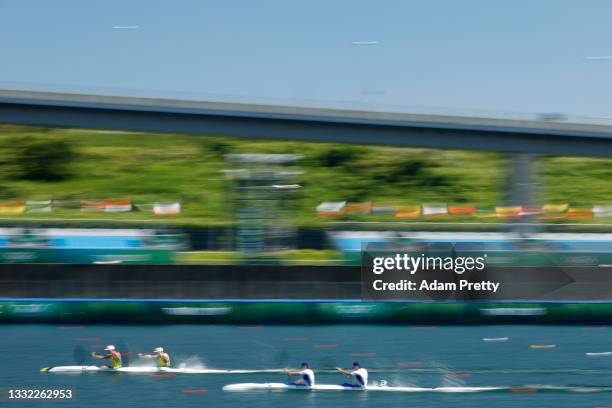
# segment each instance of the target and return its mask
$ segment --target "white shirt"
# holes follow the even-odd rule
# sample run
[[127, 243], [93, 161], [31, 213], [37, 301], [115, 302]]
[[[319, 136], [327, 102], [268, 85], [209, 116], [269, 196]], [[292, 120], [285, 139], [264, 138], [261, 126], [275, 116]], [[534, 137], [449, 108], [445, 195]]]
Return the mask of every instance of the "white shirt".
[[303, 379], [305, 384], [309, 386], [314, 386], [315, 384], [315, 377], [314, 372], [310, 369], [307, 368], [300, 371], [299, 372]]
[[[368, 373], [366, 369], [364, 368], [359, 368], [351, 373], [353, 377], [359, 385], [367, 386], [368, 380]], [[361, 378], [362, 381], [359, 381], [358, 377], [362, 377]]]

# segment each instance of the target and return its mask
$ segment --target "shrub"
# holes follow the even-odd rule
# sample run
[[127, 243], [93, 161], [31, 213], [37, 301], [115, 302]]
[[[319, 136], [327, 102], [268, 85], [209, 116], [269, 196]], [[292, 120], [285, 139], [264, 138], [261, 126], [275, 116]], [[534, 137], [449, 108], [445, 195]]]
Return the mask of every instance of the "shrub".
[[317, 158], [319, 164], [324, 167], [337, 167], [343, 165], [348, 164], [356, 160], [363, 155], [364, 152], [363, 149], [359, 149], [354, 147], [333, 147], [321, 153]]
[[451, 179], [447, 175], [437, 174], [432, 170], [439, 166], [431, 161], [418, 158], [405, 159], [394, 164], [383, 177], [385, 182], [392, 184], [397, 184], [427, 187], [433, 187], [448, 186], [453, 184]]
[[71, 176], [70, 168], [76, 156], [73, 147], [68, 142], [48, 139], [25, 138], [14, 141], [13, 146], [16, 149], [12, 159], [13, 164], [17, 171], [17, 176], [22, 179], [40, 181], [57, 181], [66, 179]]
[[229, 143], [220, 140], [212, 139], [213, 140], [208, 140], [203, 143], [204, 149], [211, 154], [216, 157], [223, 158], [227, 154], [231, 153], [233, 150], [233, 146]]

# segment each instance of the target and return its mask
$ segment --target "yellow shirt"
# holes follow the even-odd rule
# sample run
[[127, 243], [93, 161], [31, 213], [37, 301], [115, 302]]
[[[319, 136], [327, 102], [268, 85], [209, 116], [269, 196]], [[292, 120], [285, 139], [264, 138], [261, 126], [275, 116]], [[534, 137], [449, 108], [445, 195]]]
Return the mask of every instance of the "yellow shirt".
[[[168, 367], [170, 364], [169, 358], [167, 354], [162, 354], [162, 355], [157, 357], [157, 363], [158, 367]], [[165, 357], [167, 358], [164, 358]]]
[[121, 368], [122, 364], [121, 358], [120, 355], [111, 354], [109, 360], [111, 368], [115, 369], [120, 368]]

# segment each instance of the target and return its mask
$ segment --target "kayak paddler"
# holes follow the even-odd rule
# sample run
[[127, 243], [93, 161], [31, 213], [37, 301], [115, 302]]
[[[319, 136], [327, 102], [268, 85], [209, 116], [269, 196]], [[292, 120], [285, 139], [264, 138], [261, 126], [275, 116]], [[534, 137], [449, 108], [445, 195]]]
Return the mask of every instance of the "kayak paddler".
[[299, 370], [285, 370], [286, 373], [290, 375], [301, 376], [301, 378], [294, 381], [288, 383], [288, 385], [292, 385], [310, 387], [315, 385], [315, 376], [313, 371], [311, 370], [306, 362], [302, 362]]
[[158, 347], [154, 349], [154, 354], [146, 354], [140, 353], [137, 355], [141, 358], [150, 359], [156, 359], [157, 366], [161, 368], [162, 367], [170, 367], [170, 358], [168, 353], [164, 352], [163, 347]]
[[366, 369], [361, 367], [358, 362], [354, 362], [351, 370], [345, 370], [341, 368], [337, 367], [336, 370], [345, 375], [353, 378], [353, 383], [345, 383], [341, 385], [345, 387], [358, 388], [366, 388], [368, 380], [368, 373]]
[[101, 365], [100, 368], [109, 368], [116, 369], [121, 368], [122, 362], [121, 353], [117, 351], [114, 345], [109, 345], [103, 350], [109, 352], [106, 354], [99, 354], [93, 351], [91, 354], [92, 357], [99, 360], [105, 359], [109, 359], [109, 365]]

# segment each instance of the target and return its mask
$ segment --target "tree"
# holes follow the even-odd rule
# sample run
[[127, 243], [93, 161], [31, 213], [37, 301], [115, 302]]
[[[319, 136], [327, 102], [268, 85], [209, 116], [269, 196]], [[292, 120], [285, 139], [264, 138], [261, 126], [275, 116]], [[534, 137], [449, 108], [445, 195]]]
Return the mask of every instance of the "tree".
[[71, 166], [76, 156], [73, 148], [69, 142], [59, 140], [28, 138], [17, 140], [14, 145], [16, 151], [14, 156], [13, 163], [17, 169], [17, 174], [19, 178], [27, 180], [44, 181], [57, 181], [66, 179], [71, 176]]

